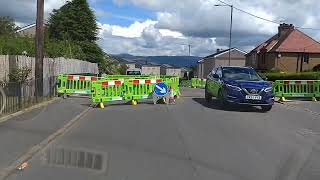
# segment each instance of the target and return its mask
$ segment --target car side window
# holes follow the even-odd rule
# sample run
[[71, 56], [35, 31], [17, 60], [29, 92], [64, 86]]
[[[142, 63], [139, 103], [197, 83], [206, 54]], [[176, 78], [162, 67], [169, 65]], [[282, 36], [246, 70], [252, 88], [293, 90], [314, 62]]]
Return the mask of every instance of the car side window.
[[221, 78], [222, 77], [222, 73], [221, 68], [218, 68], [216, 72], [217, 75]]

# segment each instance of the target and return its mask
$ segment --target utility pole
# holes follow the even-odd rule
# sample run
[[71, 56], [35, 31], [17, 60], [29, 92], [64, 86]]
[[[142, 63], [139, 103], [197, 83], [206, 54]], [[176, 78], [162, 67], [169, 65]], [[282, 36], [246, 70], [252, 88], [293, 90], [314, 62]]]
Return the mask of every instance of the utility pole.
[[219, 4], [213, 5], [218, 7], [221, 6], [227, 6], [231, 8], [231, 12], [230, 17], [231, 21], [230, 19], [230, 25], [229, 40], [229, 61], [228, 63], [230, 67], [231, 63], [231, 53], [232, 39], [232, 35], [233, 19], [233, 9], [234, 9], [233, 5], [228, 4], [224, 3], [226, 4]]
[[231, 16], [230, 27], [229, 42], [229, 67], [231, 64], [231, 53], [232, 39], [232, 33], [233, 19], [233, 5], [229, 6], [231, 7]]
[[189, 56], [191, 56], [191, 45], [190, 44], [188, 45], [189, 49]]
[[35, 67], [36, 88], [37, 90], [37, 96], [42, 96], [43, 94], [43, 68], [44, 48], [44, 0], [37, 0], [37, 7], [36, 30], [35, 46], [36, 50]]

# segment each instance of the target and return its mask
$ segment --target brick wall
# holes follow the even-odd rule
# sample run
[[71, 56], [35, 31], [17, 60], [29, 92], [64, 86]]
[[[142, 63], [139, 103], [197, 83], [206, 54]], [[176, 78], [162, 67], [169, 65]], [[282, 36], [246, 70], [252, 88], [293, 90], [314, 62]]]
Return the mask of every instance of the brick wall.
[[[298, 71], [300, 71], [301, 63], [301, 53], [281, 53], [281, 57], [277, 59], [278, 65], [277, 67], [283, 71], [294, 72], [296, 72], [298, 66]], [[305, 70], [310, 70], [315, 66], [319, 64], [320, 64], [320, 54], [310, 54], [309, 57], [309, 63], [303, 62], [302, 69]], [[298, 64], [297, 62], [298, 60]]]

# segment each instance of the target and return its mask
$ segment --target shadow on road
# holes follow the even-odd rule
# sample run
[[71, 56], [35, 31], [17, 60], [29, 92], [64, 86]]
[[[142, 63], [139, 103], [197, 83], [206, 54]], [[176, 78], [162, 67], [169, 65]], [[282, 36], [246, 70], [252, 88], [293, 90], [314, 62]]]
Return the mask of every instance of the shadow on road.
[[194, 101], [208, 108], [224, 111], [228, 111], [243, 112], [262, 112], [262, 110], [256, 107], [248, 106], [230, 105], [227, 107], [223, 107], [223, 108], [219, 106], [219, 104], [218, 100], [214, 99], [209, 103], [203, 98], [192, 98], [193, 100]]

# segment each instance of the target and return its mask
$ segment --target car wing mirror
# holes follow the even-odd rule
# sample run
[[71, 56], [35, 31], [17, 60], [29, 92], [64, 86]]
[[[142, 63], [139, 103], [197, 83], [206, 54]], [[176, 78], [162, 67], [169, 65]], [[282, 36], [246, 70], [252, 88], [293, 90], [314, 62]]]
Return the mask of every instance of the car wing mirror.
[[216, 79], [219, 79], [220, 78], [219, 75], [215, 74], [213, 74], [212, 77]]

